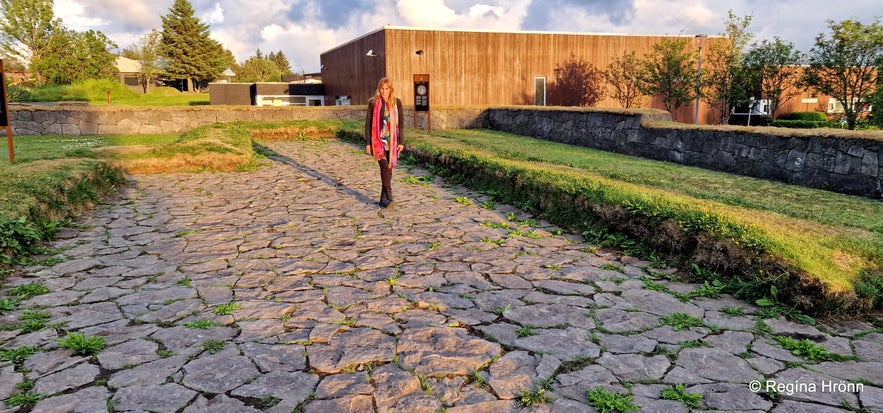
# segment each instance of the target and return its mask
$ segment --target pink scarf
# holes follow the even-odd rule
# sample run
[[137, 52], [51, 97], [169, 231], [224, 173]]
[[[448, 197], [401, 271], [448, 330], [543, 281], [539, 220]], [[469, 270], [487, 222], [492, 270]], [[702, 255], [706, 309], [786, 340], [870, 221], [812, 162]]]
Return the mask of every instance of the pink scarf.
[[397, 165], [398, 151], [397, 152], [398, 142], [397, 130], [398, 128], [398, 121], [397, 104], [390, 105], [382, 99], [378, 99], [375, 103], [373, 112], [371, 136], [372, 142], [372, 151], [376, 160], [381, 160], [385, 158], [383, 144], [380, 138], [380, 132], [383, 122], [381, 118], [382, 110], [382, 105], [387, 105], [390, 116], [390, 122], [389, 126], [390, 132], [390, 151], [389, 167], [394, 169]]

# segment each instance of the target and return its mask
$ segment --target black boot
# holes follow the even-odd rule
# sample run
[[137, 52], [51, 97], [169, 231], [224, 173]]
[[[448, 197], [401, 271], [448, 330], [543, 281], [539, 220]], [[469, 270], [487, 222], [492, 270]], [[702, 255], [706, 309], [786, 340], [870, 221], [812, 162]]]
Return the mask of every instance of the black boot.
[[392, 195], [391, 190], [385, 189], [381, 191], [380, 202], [380, 206], [384, 208], [388, 207], [389, 206], [394, 203]]
[[379, 204], [381, 207], [386, 208], [389, 204], [390, 202], [387, 196], [387, 192], [386, 190], [382, 190], [380, 195], [380, 199]]

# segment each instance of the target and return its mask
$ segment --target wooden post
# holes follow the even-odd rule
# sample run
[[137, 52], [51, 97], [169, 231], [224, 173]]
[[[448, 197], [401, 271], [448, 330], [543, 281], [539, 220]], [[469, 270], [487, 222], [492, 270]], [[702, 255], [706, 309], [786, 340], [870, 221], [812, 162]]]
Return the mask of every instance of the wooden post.
[[0, 116], [0, 127], [4, 127], [6, 129], [10, 164], [15, 162], [15, 158], [12, 128], [8, 108], [7, 94], [5, 80], [5, 72], [2, 59], [0, 59], [0, 85], [1, 83], [0, 89], [2, 96], [0, 96]]

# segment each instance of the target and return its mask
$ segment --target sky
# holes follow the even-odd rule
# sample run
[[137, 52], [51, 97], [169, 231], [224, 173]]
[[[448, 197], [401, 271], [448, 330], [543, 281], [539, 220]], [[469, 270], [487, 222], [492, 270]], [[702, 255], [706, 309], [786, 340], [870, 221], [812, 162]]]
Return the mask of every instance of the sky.
[[[396, 26], [447, 29], [507, 31], [543, 31], [577, 33], [605, 33], [647, 35], [716, 35], [724, 32], [724, 20], [731, 9], [737, 17], [752, 16], [749, 30], [756, 40], [771, 40], [777, 37], [793, 44], [799, 50], [808, 53], [819, 33], [830, 34], [827, 20], [840, 21], [853, 18], [869, 25], [876, 18], [883, 19], [883, 0], [849, 0], [843, 3], [827, 0], [438, 0], [190, 0], [197, 17], [210, 27], [211, 36], [232, 52], [240, 64], [260, 50], [264, 55], [280, 51], [287, 57], [294, 72], [319, 72], [321, 53], [385, 26]], [[54, 0], [54, 13], [67, 28], [80, 31], [99, 30], [123, 49], [131, 46], [152, 29], [162, 30], [161, 16], [168, 14], [174, 0]]]

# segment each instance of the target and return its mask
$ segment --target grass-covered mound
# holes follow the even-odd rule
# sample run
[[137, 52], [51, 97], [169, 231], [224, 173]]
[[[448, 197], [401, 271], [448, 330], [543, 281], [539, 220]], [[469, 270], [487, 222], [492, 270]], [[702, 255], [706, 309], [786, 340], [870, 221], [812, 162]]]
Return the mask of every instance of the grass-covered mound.
[[55, 233], [84, 211], [94, 206], [104, 196], [111, 193], [125, 181], [122, 172], [108, 163], [92, 158], [75, 156], [53, 159], [36, 159], [28, 161], [18, 161], [13, 166], [6, 162], [0, 168], [0, 275], [4, 274], [1, 265], [29, 262], [30, 257], [42, 251], [40, 242], [51, 238]]
[[883, 288], [883, 205], [878, 201], [632, 157], [484, 130], [459, 130], [409, 134], [409, 150], [418, 160], [449, 169], [463, 182], [500, 200], [534, 210], [557, 224], [582, 232], [594, 241], [624, 247], [646, 257], [669, 257], [688, 267], [696, 264], [699, 273], [727, 286], [730, 291], [763, 304], [782, 301], [806, 313], [838, 314], [864, 312], [880, 307]]

